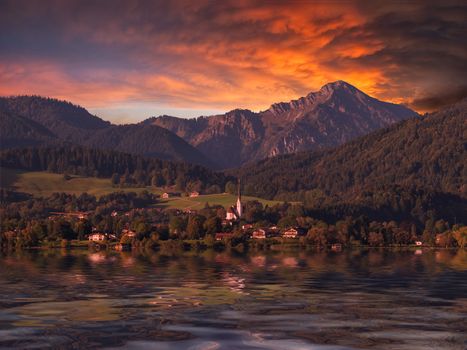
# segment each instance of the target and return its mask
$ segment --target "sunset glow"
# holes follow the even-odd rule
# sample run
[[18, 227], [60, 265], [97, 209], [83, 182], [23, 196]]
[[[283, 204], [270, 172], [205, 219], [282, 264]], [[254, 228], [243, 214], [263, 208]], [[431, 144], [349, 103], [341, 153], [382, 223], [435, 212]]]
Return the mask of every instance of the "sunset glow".
[[466, 11], [461, 2], [444, 2], [438, 5], [426, 1], [391, 4], [361, 1], [345, 2], [303, 1], [284, 2], [278, 1], [166, 1], [15, 1], [0, 2], [0, 95], [36, 94], [72, 101], [116, 122], [137, 121], [153, 115], [170, 114], [181, 116], [194, 116], [226, 111], [234, 108], [265, 109], [272, 103], [297, 98], [317, 89], [330, 81], [343, 80], [380, 99], [406, 104], [421, 112], [433, 110], [466, 95], [466, 46], [461, 44], [466, 36], [465, 17]]

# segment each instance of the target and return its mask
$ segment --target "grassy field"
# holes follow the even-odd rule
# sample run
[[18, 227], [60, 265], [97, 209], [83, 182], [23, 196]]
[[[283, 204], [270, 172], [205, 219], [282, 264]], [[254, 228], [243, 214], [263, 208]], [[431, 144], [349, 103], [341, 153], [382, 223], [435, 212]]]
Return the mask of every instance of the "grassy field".
[[[177, 197], [166, 199], [162, 199], [159, 205], [165, 208], [192, 209], [202, 209], [205, 205], [205, 203], [209, 203], [211, 205], [221, 205], [225, 207], [228, 207], [235, 204], [237, 199], [236, 195], [232, 195], [227, 193], [220, 194], [202, 195], [193, 198], [187, 197]], [[242, 201], [244, 202], [252, 200], [257, 200], [263, 203], [263, 205], [268, 205], [270, 206], [279, 203], [278, 201], [267, 200], [258, 198], [256, 197], [242, 196]]]
[[[129, 192], [139, 192], [146, 190], [151, 193], [160, 194], [164, 192], [163, 189], [151, 187], [141, 188], [116, 188], [111, 186], [110, 179], [105, 179], [88, 177], [72, 176], [70, 180], [65, 180], [63, 175], [45, 172], [26, 172], [10, 169], [0, 168], [0, 187], [13, 188], [17, 191], [31, 194], [37, 197], [44, 196], [48, 196], [55, 192], [64, 192], [78, 195], [85, 192], [97, 196], [97, 197], [114, 192], [122, 191]], [[222, 194], [202, 195], [193, 198], [187, 197], [176, 197], [168, 199], [161, 199], [159, 206], [165, 208], [190, 209], [200, 209], [204, 207], [205, 203], [212, 205], [220, 205], [227, 207], [236, 203], [236, 196], [230, 194], [224, 193]], [[279, 202], [252, 197], [244, 196], [242, 201], [258, 200], [264, 204], [273, 205]]]
[[[29, 193], [36, 197], [43, 196], [48, 196], [55, 192], [64, 192], [78, 195], [85, 192], [97, 196], [97, 197], [114, 192], [122, 191], [131, 192], [141, 192], [146, 188], [115, 188], [111, 186], [110, 179], [106, 179], [89, 177], [72, 176], [70, 180], [65, 180], [63, 175], [45, 172], [24, 172], [12, 169], [0, 168], [0, 187], [14, 188], [16, 191]], [[147, 188], [150, 192], [158, 193], [162, 192], [159, 189]]]

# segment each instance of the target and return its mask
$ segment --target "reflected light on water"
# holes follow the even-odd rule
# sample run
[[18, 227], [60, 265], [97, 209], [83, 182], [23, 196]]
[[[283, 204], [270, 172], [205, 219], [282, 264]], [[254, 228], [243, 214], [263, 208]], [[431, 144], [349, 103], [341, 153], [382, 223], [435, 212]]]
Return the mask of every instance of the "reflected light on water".
[[249, 253], [181, 252], [177, 255], [74, 251], [44, 251], [9, 254], [0, 256], [0, 348], [65, 348], [76, 346], [83, 348], [136, 349], [408, 349], [464, 349], [466, 340], [467, 292], [467, 257], [465, 251], [447, 250], [416, 250], [396, 251], [381, 249], [334, 252], [276, 251]]

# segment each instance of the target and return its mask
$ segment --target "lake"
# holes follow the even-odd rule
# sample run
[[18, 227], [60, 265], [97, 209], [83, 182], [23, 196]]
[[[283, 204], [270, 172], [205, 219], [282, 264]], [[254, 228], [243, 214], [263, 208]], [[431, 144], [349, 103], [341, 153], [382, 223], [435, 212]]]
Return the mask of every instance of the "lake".
[[314, 349], [318, 350], [345, 349], [465, 349], [467, 345], [467, 252], [460, 250], [408, 250], [371, 249], [336, 252], [280, 251], [237, 253], [208, 251], [171, 254], [158, 252], [148, 254], [54, 250], [18, 252], [0, 255], [0, 348], [157, 349]]

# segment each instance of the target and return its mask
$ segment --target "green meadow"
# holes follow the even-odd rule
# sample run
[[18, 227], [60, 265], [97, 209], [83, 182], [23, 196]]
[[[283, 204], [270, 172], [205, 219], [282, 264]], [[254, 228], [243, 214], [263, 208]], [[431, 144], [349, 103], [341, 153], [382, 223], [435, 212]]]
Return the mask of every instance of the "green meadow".
[[[202, 209], [207, 202], [210, 205], [221, 205], [225, 207], [228, 207], [235, 204], [237, 199], [236, 195], [225, 193], [219, 194], [201, 195], [197, 197], [177, 197], [166, 199], [161, 199], [160, 206], [167, 208], [190, 209]], [[242, 201], [245, 202], [253, 200], [257, 200], [263, 203], [263, 205], [268, 205], [270, 206], [279, 203], [278, 201], [267, 200], [255, 197], [246, 196], [242, 196]]]
[[[131, 192], [138, 192], [146, 191], [160, 195], [166, 190], [154, 187], [136, 188], [127, 188], [111, 187], [110, 179], [104, 178], [84, 177], [72, 175], [70, 179], [66, 180], [62, 174], [57, 174], [46, 172], [27, 172], [4, 168], [0, 168], [0, 187], [5, 188], [11, 188], [19, 192], [29, 193], [36, 197], [45, 197], [50, 195], [55, 192], [63, 192], [78, 195], [85, 192], [93, 195], [97, 197], [111, 193], [120, 191]], [[201, 195], [193, 198], [184, 196], [165, 199], [161, 199], [158, 206], [166, 208], [191, 209], [200, 209], [204, 207], [206, 203], [213, 205], [220, 205], [227, 207], [236, 203], [236, 195], [225, 193], [221, 194]], [[261, 199], [256, 197], [242, 196], [243, 201], [256, 200], [261, 202], [265, 205], [273, 205], [280, 202]]]
[[116, 188], [111, 186], [110, 179], [103, 178], [85, 177], [71, 175], [71, 179], [66, 180], [62, 174], [57, 174], [45, 172], [25, 172], [18, 170], [0, 168], [0, 187], [13, 188], [17, 191], [22, 192], [29, 193], [36, 197], [44, 196], [48, 196], [55, 192], [64, 192], [78, 195], [85, 192], [99, 197], [111, 193], [120, 191], [131, 192], [140, 192], [146, 189], [159, 194], [160, 190], [148, 188]]

